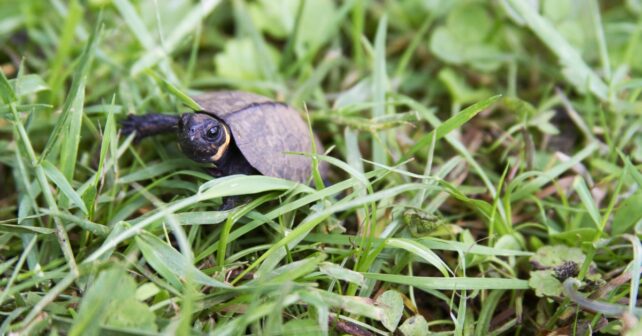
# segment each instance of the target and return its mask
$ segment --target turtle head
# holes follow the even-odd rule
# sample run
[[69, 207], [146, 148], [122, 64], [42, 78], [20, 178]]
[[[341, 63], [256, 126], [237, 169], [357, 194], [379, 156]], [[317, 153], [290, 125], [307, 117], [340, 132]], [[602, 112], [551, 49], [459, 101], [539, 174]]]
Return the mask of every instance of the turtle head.
[[224, 157], [231, 143], [231, 135], [228, 126], [223, 122], [205, 113], [186, 113], [181, 115], [178, 124], [178, 135], [180, 148], [188, 157], [195, 161], [205, 163], [216, 163]]

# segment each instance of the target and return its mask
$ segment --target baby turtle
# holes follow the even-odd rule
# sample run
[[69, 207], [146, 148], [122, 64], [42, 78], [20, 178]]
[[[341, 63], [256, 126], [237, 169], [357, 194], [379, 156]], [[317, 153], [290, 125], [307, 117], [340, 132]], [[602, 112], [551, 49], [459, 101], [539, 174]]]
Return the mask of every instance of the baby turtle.
[[[153, 135], [172, 132], [177, 132], [180, 148], [188, 157], [197, 162], [215, 164], [208, 172], [216, 177], [238, 174], [254, 175], [259, 174], [287, 179], [305, 184], [311, 176], [312, 168], [312, 160], [308, 156], [289, 154], [287, 152], [312, 152], [312, 138], [307, 124], [295, 110], [287, 105], [256, 94], [236, 91], [217, 91], [204, 94], [193, 98], [204, 110], [193, 113], [185, 113], [179, 116], [164, 114], [131, 115], [121, 122], [123, 134], [136, 133], [136, 140]], [[319, 167], [321, 174], [325, 178], [328, 166], [320, 160]], [[323, 148], [315, 135], [317, 153], [323, 154]], [[233, 200], [226, 199], [223, 208], [233, 207]]]

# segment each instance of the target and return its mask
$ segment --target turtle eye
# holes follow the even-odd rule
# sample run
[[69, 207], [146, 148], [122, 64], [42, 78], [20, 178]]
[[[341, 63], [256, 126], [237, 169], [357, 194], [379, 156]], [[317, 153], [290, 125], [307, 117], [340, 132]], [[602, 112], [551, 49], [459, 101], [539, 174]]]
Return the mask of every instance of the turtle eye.
[[206, 137], [211, 140], [216, 140], [220, 135], [220, 128], [219, 126], [215, 126], [210, 128], [209, 128], [206, 133]]

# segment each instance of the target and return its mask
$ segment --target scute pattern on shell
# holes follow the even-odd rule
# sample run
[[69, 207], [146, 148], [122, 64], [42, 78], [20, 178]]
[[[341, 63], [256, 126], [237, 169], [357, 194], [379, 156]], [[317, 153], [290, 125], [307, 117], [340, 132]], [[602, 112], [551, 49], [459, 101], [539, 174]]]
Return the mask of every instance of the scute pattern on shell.
[[[284, 178], [303, 183], [310, 177], [312, 162], [311, 158], [305, 156], [285, 153], [290, 152], [312, 152], [312, 142], [308, 127], [296, 110], [284, 104], [273, 102], [268, 98], [251, 93], [232, 91], [217, 91], [193, 98], [204, 108], [204, 112], [211, 114], [225, 121], [230, 128], [236, 144], [249, 163], [263, 175]], [[325, 178], [327, 171], [327, 164], [320, 162], [320, 172]], [[318, 153], [323, 153], [323, 148], [318, 139], [314, 136]]]

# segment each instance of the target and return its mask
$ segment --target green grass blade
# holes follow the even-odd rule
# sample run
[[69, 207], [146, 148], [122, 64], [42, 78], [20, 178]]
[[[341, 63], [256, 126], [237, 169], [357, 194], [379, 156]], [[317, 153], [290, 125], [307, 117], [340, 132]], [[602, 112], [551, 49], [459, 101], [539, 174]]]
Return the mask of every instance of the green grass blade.
[[[58, 242], [74, 279], [79, 273], [75, 258], [70, 244], [68, 235], [63, 223], [58, 218], [54, 218], [54, 222], [56, 226], [56, 234]], [[21, 142], [31, 162], [35, 163], [37, 159], [28, 134], [22, 123], [15, 106], [15, 102], [9, 103], [12, 113], [14, 119], [13, 124], [14, 132], [18, 135], [17, 137]], [[58, 208], [56, 201], [53, 195], [44, 170], [41, 166], [35, 166], [35, 174], [46, 202], [50, 209], [57, 210]], [[5, 93], [6, 97], [16, 97], [5, 75], [1, 71], [0, 82], [0, 88], [7, 89]], [[35, 307], [29, 315], [35, 318]], [[41, 306], [39, 309], [45, 308]]]
[[[454, 130], [460, 127], [474, 117], [474, 116], [488, 108], [498, 101], [501, 97], [501, 95], [497, 95], [481, 101], [470, 106], [455, 115], [444, 122], [431, 132], [425, 135], [406, 152], [402, 156], [397, 162], [406, 161], [419, 151], [424, 149], [433, 141], [439, 140]], [[432, 134], [434, 131], [435, 135]]]
[[365, 280], [362, 274], [340, 266], [336, 264], [328, 262], [324, 262], [319, 265], [319, 271], [324, 274], [332, 278], [345, 281], [356, 284], [360, 286], [365, 286]]
[[176, 97], [184, 104], [194, 111], [203, 111], [204, 109], [195, 101], [188, 95], [182, 91], [165, 79], [158, 76], [150, 71], [149, 73], [153, 74], [153, 77], [160, 81], [162, 85], [165, 89]]
[[88, 214], [88, 210], [79, 194], [72, 188], [69, 182], [60, 170], [59, 170], [52, 164], [46, 160], [42, 162], [42, 166], [49, 180], [53, 182], [65, 196], [71, 200], [84, 214]]
[[598, 147], [597, 143], [591, 143], [568, 160], [561, 163], [546, 172], [542, 173], [534, 179], [526, 183], [522, 183], [522, 179], [518, 177], [510, 183], [509, 188], [514, 189], [514, 190], [511, 194], [511, 201], [516, 201], [530, 196], [536, 191], [572, 167], [584, 160], [596, 151]]
[[432, 265], [438, 269], [444, 277], [448, 277], [449, 275], [453, 273], [443, 261], [443, 260], [432, 251], [425, 246], [418, 242], [408, 239], [395, 238], [391, 238], [386, 241], [387, 246], [401, 249], [405, 250], [410, 253], [419, 257], [428, 263]]
[[113, 3], [125, 22], [141, 44], [147, 49], [152, 49], [156, 45], [156, 41], [154, 39], [148, 31], [144, 23], [129, 0], [114, 0]]
[[377, 201], [386, 198], [392, 197], [404, 192], [412, 190], [417, 190], [427, 187], [422, 184], [406, 184], [395, 187], [367, 196], [358, 198], [349, 202], [334, 205], [323, 210], [308, 217], [286, 236], [275, 244], [254, 262], [240, 275], [236, 279], [233, 283], [237, 281], [250, 271], [256, 267], [267, 258], [281, 248], [296, 240], [300, 240], [323, 220], [333, 213], [347, 210], [348, 209]]
[[78, 154], [78, 150], [80, 141], [80, 136], [82, 125], [85, 83], [84, 84], [84, 78], [78, 88], [78, 93], [75, 98], [75, 100], [71, 105], [69, 114], [69, 121], [65, 131], [65, 137], [61, 144], [60, 161], [59, 160], [60, 171], [67, 180], [72, 181], [74, 176]]
[[478, 323], [475, 329], [475, 336], [481, 336], [488, 335], [490, 331], [489, 329], [493, 314], [498, 305], [499, 301], [505, 292], [504, 290], [492, 290], [486, 299], [483, 304], [482, 309], [479, 315]]
[[[415, 240], [430, 249], [450, 251], [489, 256], [532, 256], [532, 252], [504, 249], [491, 247], [475, 244], [467, 244], [462, 242], [445, 240], [442, 239], [426, 237]], [[350, 245], [355, 243], [359, 243], [362, 237], [352, 235], [324, 234], [311, 233], [306, 238], [307, 241], [321, 243], [345, 245]], [[374, 242], [383, 243], [384, 239], [374, 239]], [[396, 246], [387, 246], [391, 248]]]
[[50, 67], [51, 71], [49, 78], [48, 84], [55, 98], [58, 93], [64, 80], [64, 75], [67, 70], [64, 63], [69, 57], [71, 53], [73, 45], [75, 32], [82, 18], [83, 12], [83, 7], [79, 4], [77, 0], [72, 0], [69, 4], [67, 14], [65, 18], [65, 23], [63, 29], [62, 34], [57, 42], [56, 55], [53, 59]]
[[417, 288], [428, 290], [438, 289], [439, 290], [470, 290], [493, 289], [521, 290], [530, 288], [527, 280], [500, 278], [472, 278], [452, 277], [448, 278], [430, 277], [410, 276], [391, 274], [363, 273], [366, 278], [387, 282], [413, 286]]
[[43, 234], [47, 235], [55, 232], [55, 230], [47, 228], [31, 226], [23, 225], [0, 224], [0, 232], [13, 233], [20, 234], [18, 233], [37, 234]]
[[189, 277], [193, 281], [200, 284], [216, 288], [230, 288], [230, 286], [214, 279], [206, 275], [191, 264], [186, 257], [170, 246], [158, 238], [148, 233], [144, 232], [136, 237], [137, 244], [148, 262], [153, 267], [177, 288], [183, 288], [179, 278]]
[[[387, 17], [383, 16], [379, 21], [375, 38], [375, 47], [373, 76], [372, 85], [372, 94], [374, 101], [374, 105], [372, 111], [372, 118], [382, 118], [386, 113], [386, 93], [388, 90], [388, 82], [386, 64], [386, 56], [385, 52], [387, 25]], [[387, 164], [386, 156], [387, 134], [384, 132], [379, 132], [373, 138], [371, 142], [373, 157], [373, 161], [378, 163]]]
[[574, 181], [573, 185], [590, 217], [598, 229], [602, 222], [601, 216], [590, 191], [584, 180], [581, 176], [577, 176]]
[[[91, 65], [102, 27], [101, 19], [99, 18], [94, 31], [90, 36], [80, 57], [73, 75], [72, 84], [62, 109], [62, 113], [50, 135], [46, 145], [41, 154], [39, 164], [50, 153], [54, 146], [59, 145], [60, 135], [66, 127], [70, 127], [69, 123], [74, 105], [78, 96], [83, 95], [84, 85]], [[76, 151], [68, 149], [70, 154], [76, 154]], [[79, 128], [79, 125], [74, 126]]]
[[200, 23], [203, 18], [210, 14], [220, 2], [220, 0], [203, 0], [196, 4], [190, 12], [182, 19], [180, 24], [168, 35], [163, 44], [147, 51], [137, 62], [132, 65], [130, 72], [131, 76], [135, 76], [147, 69], [152, 67], [173, 52], [184, 40]]
[[606, 101], [608, 98], [608, 88], [602, 80], [586, 63], [578, 52], [560, 33], [548, 20], [544, 18], [527, 2], [519, 0], [507, 0], [515, 11], [524, 19], [526, 24], [537, 36], [557, 57], [562, 67], [562, 72], [568, 82], [575, 86], [578, 91], [583, 92], [588, 90], [601, 100]]

